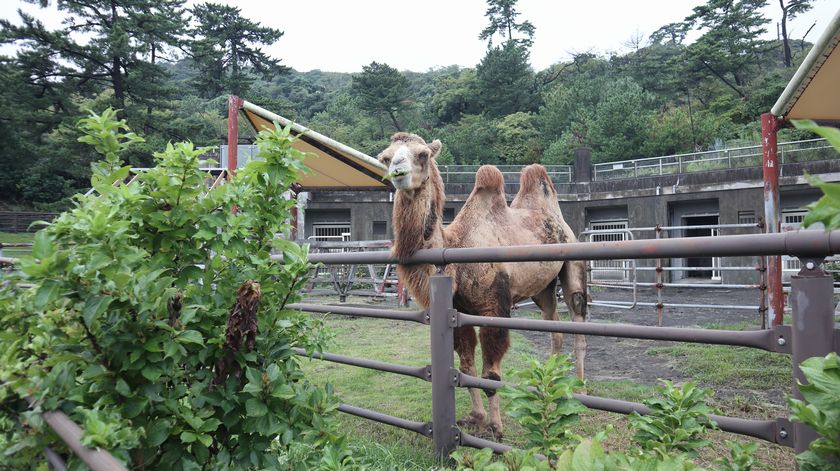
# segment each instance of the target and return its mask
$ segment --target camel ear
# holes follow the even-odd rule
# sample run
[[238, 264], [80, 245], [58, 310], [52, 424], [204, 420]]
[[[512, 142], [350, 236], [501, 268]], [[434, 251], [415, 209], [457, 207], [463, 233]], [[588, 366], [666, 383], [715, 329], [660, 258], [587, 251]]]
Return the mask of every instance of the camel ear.
[[442, 145], [441, 141], [436, 139], [432, 142], [428, 144], [428, 146], [431, 151], [431, 158], [435, 158], [439, 153], [442, 147]]

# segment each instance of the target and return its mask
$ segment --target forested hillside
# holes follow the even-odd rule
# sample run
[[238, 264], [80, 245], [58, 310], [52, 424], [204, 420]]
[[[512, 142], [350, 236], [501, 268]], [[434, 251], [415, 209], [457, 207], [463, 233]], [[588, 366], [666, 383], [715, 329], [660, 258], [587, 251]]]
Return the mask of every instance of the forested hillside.
[[[349, 74], [320, 71], [298, 72], [282, 65], [282, 57], [268, 57], [260, 48], [281, 41], [283, 32], [243, 17], [238, 8], [205, 2], [189, 8], [181, 0], [64, 0], [56, 4], [66, 17], [62, 30], [48, 30], [37, 18], [25, 15], [19, 20], [0, 20], [0, 42], [17, 45], [17, 54], [0, 58], [0, 137], [4, 143], [0, 176], [0, 206], [51, 209], [66, 207], [69, 196], [87, 186], [92, 151], [76, 141], [75, 125], [86, 109], [117, 108], [133, 129], [146, 135], [146, 142], [127, 152], [131, 165], [147, 167], [166, 141], [188, 139], [201, 146], [218, 146], [224, 137], [227, 95], [236, 94], [374, 156], [396, 130], [411, 131], [445, 143], [439, 160], [445, 163], [569, 163], [574, 148], [589, 146], [597, 162], [670, 154], [727, 145], [759, 142], [759, 114], [768, 111], [810, 47], [802, 38], [787, 38], [787, 24], [810, 8], [811, 0], [782, 0], [775, 18], [761, 16], [766, 0], [700, 0], [690, 16], [662, 27], [650, 36], [630, 39], [625, 52], [604, 56], [584, 52], [544, 70], [533, 70], [528, 61], [535, 28], [516, 11], [516, 0], [488, 0], [487, 27], [475, 34], [488, 45], [482, 61], [469, 67], [452, 66], [423, 72], [399, 71], [382, 62], [361, 65], [362, 73]], [[779, 40], [761, 40], [764, 31], [779, 24]], [[76, 32], [84, 32], [88, 40], [76, 41]], [[792, 130], [781, 139], [795, 138]]]

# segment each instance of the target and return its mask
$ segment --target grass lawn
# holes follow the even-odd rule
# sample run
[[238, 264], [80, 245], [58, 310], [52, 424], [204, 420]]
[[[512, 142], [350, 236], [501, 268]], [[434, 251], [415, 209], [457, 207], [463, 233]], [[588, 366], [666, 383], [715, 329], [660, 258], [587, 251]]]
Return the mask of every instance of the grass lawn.
[[[33, 233], [14, 233], [0, 232], [0, 243], [32, 243], [34, 235]], [[19, 257], [30, 253], [30, 249], [26, 247], [12, 247], [3, 249], [3, 256], [10, 257]]]
[[[424, 422], [431, 420], [431, 384], [418, 379], [316, 360], [301, 359], [303, 367], [313, 381], [333, 384], [342, 402], [407, 419]], [[327, 323], [337, 336], [329, 352], [413, 366], [423, 366], [430, 362], [428, 326], [397, 321], [336, 316], [326, 316]], [[435, 466], [431, 441], [417, 434], [339, 413], [341, 428], [355, 445], [363, 448], [387, 469], [391, 464], [398, 469], [425, 470]], [[717, 351], [706, 352], [707, 347], [680, 350], [675, 346], [669, 353], [698, 376], [716, 381], [739, 381], [747, 383], [768, 377], [789, 381], [790, 365], [789, 360], [783, 376], [781, 363], [768, 367], [767, 353], [759, 353], [760, 358], [749, 357], [747, 352], [738, 352], [730, 357], [716, 357]], [[575, 432], [588, 437], [612, 424], [614, 428], [605, 445], [610, 450], [628, 451], [636, 448], [627, 418], [618, 414], [592, 410], [584, 414]], [[613, 381], [587, 381], [588, 394], [637, 402], [641, 402], [655, 395], [653, 387], [626, 380]], [[535, 353], [531, 344], [517, 332], [511, 332], [512, 346], [503, 363], [504, 377], [510, 379], [512, 370], [525, 368]], [[724, 414], [756, 418], [784, 416], [779, 410], [758, 410], [755, 404], [747, 400], [714, 403]], [[733, 439], [743, 442], [751, 440], [724, 432], [713, 432], [706, 437], [713, 443], [704, 450], [696, 462], [702, 466], [712, 466], [715, 458], [728, 453], [724, 441]], [[757, 456], [772, 469], [792, 469], [792, 450], [760, 442], [761, 446]], [[521, 428], [504, 414], [505, 443], [515, 446], [524, 444], [519, 439]], [[737, 370], [732, 365], [760, 359], [762, 368], [740, 369], [738, 375], [703, 373], [707, 370]], [[468, 413], [471, 405], [466, 391], [459, 388], [456, 394], [458, 418]], [[704, 367], [704, 362], [714, 366], [710, 368]]]
[[753, 348], [694, 344], [683, 344], [669, 347], [655, 347], [647, 350], [647, 354], [667, 354], [674, 362], [677, 369], [687, 374], [696, 381], [713, 386], [732, 387], [743, 389], [764, 389], [769, 384], [790, 384], [792, 367], [790, 355], [767, 352]]

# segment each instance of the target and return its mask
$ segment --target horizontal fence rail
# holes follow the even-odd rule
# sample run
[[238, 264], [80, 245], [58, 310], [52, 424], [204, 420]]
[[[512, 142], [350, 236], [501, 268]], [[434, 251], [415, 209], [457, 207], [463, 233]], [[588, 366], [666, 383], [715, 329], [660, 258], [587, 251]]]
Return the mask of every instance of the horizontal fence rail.
[[[545, 261], [673, 258], [696, 256], [737, 256], [788, 255], [806, 258], [822, 258], [840, 252], [840, 231], [825, 232], [819, 231], [791, 231], [783, 233], [697, 237], [599, 242], [578, 242], [557, 244], [472, 248], [440, 248], [419, 250], [411, 257], [400, 262], [406, 264], [422, 264], [445, 265], [455, 263], [495, 262], [522, 262]], [[389, 252], [376, 252], [311, 254], [309, 260], [314, 263], [336, 264], [347, 263], [398, 263], [398, 259]], [[274, 255], [273, 259], [281, 261], [283, 255]]]
[[[820, 268], [823, 259], [840, 251], [840, 232], [801, 231], [785, 233], [558, 244], [552, 245], [421, 250], [402, 262], [408, 264], [430, 264], [438, 266], [437, 273], [430, 278], [430, 309], [419, 311], [406, 311], [297, 303], [288, 307], [312, 313], [327, 313], [416, 322], [430, 325], [432, 362], [425, 366], [407, 366], [328, 353], [310, 353], [297, 349], [296, 354], [322, 360], [409, 376], [432, 382], [432, 421], [428, 423], [409, 421], [377, 412], [346, 405], [338, 409], [344, 412], [413, 431], [432, 438], [436, 454], [444, 456], [458, 446], [487, 447], [497, 452], [508, 451], [510, 446], [475, 437], [457, 428], [455, 421], [454, 392], [456, 387], [497, 389], [506, 383], [463, 374], [454, 367], [453, 331], [462, 326], [487, 327], [652, 340], [712, 344], [752, 348], [793, 356], [793, 375], [801, 382], [804, 378], [796, 365], [809, 356], [825, 355], [827, 351], [840, 349], [840, 330], [834, 328], [833, 284], [830, 276]], [[553, 260], [647, 259], [698, 256], [789, 255], [799, 257], [803, 267], [791, 282], [791, 296], [795, 322], [804, 315], [803, 306], [808, 308], [808, 322], [796, 322], [791, 326], [777, 326], [771, 329], [735, 331], [555, 321], [477, 316], [458, 312], [452, 308], [452, 280], [443, 270], [444, 265], [456, 263], [499, 262], [529, 262]], [[803, 451], [815, 436], [801, 424], [793, 424], [786, 419], [756, 420], [715, 415], [710, 417], [721, 430], [753, 437]], [[328, 264], [367, 263], [398, 263], [391, 253], [371, 252], [311, 254], [309, 261]], [[625, 414], [635, 412], [645, 414], [650, 411], [644, 404], [579, 394], [575, 397], [589, 408]]]
[[[42, 414], [43, 419], [55, 433], [58, 438], [67, 445], [71, 452], [75, 455], [93, 471], [127, 471], [126, 467], [109, 453], [101, 448], [90, 449], [81, 444], [82, 432], [80, 427], [61, 411], [49, 411]], [[60, 465], [64, 462], [59, 455], [49, 449], [46, 453], [48, 461], [54, 465]], [[28, 398], [31, 407], [34, 403], [34, 399]]]
[[471, 315], [458, 313], [455, 325], [505, 328], [522, 330], [616, 337], [650, 340], [671, 341], [751, 347], [773, 352], [790, 353], [790, 348], [787, 344], [790, 328], [786, 326], [778, 326], [771, 330], [737, 331], [665, 327], [654, 327], [623, 324], [608, 324], [493, 317]]

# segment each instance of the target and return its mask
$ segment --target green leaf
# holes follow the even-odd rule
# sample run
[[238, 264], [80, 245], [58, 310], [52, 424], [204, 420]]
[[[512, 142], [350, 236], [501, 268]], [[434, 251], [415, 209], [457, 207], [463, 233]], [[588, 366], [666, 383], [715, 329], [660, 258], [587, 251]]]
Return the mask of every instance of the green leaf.
[[158, 419], [150, 425], [146, 431], [146, 436], [147, 442], [150, 447], [156, 447], [160, 445], [169, 438], [171, 427], [171, 423], [165, 419]]
[[197, 440], [197, 436], [194, 432], [185, 431], [180, 434], [180, 438], [183, 443], [191, 443], [196, 441]]
[[815, 122], [811, 120], [792, 120], [793, 125], [798, 129], [801, 129], [811, 131], [826, 139], [839, 153], [840, 151], [840, 129], [819, 125]]
[[98, 316], [105, 312], [110, 304], [114, 299], [110, 296], [92, 296], [87, 298], [83, 312], [83, 317], [86, 325], [90, 327]]
[[34, 307], [39, 310], [43, 309], [51, 302], [58, 298], [61, 285], [58, 281], [52, 280], [45, 280], [38, 288], [34, 302]]
[[142, 376], [148, 380], [152, 382], [157, 381], [161, 376], [163, 372], [160, 368], [152, 366], [145, 366], [141, 371]]
[[259, 399], [255, 398], [251, 398], [246, 401], [246, 412], [249, 417], [261, 417], [267, 414], [268, 410], [267, 406]]
[[133, 395], [126, 381], [121, 378], [119, 378], [116, 383], [115, 388], [116, 391], [123, 396], [129, 397]]
[[204, 339], [200, 332], [193, 330], [186, 330], [176, 335], [176, 340], [180, 343], [185, 344], [190, 343], [200, 345], [204, 345]]
[[33, 243], [31, 255], [37, 259], [42, 260], [52, 256], [55, 252], [53, 245], [54, 243], [49, 233], [45, 230], [41, 230], [36, 233], [33, 239]]

